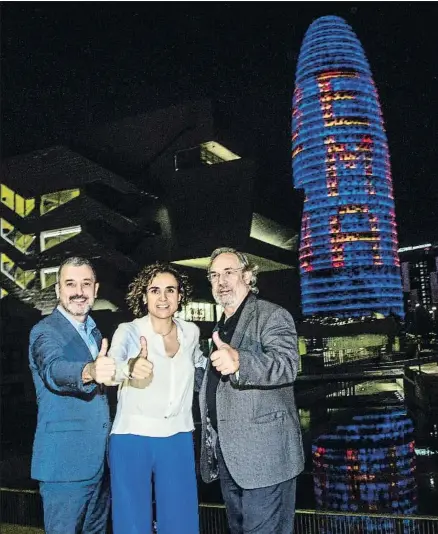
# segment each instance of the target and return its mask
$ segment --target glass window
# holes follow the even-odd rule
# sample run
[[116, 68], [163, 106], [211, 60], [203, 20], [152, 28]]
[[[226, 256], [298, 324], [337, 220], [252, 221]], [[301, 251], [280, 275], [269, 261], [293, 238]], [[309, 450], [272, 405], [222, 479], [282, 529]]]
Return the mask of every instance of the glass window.
[[215, 305], [211, 303], [205, 302], [191, 302], [184, 306], [180, 312], [178, 312], [178, 316], [183, 319], [189, 321], [207, 321], [214, 322], [216, 321], [215, 314]]
[[25, 271], [17, 266], [17, 268], [15, 272], [15, 281], [18, 285], [24, 289], [25, 289], [32, 283], [35, 278], [37, 273], [35, 270], [31, 270]]
[[2, 184], [1, 187], [1, 199], [2, 203], [6, 205], [9, 209], [14, 210], [15, 210], [15, 204], [14, 191], [9, 188], [6, 185]]
[[35, 206], [35, 199], [33, 198], [29, 198], [31, 199], [25, 199], [25, 209], [24, 207], [25, 212], [24, 215], [26, 216], [28, 215], [34, 210]]
[[44, 289], [53, 285], [57, 283], [58, 279], [59, 266], [55, 267], [52, 267], [41, 269], [40, 274], [41, 284], [41, 288]]
[[35, 206], [35, 199], [31, 198], [27, 199], [17, 194], [11, 189], [6, 186], [7, 185], [1, 184], [1, 197], [2, 203], [22, 217], [29, 215], [33, 210]]
[[210, 141], [200, 145], [200, 156], [203, 163], [208, 165], [221, 163], [238, 159], [241, 157], [232, 152], [225, 147], [218, 143], [214, 141]]
[[230, 161], [240, 159], [240, 156], [232, 152], [222, 145], [215, 141], [209, 141], [198, 146], [176, 152], [174, 159], [176, 171], [186, 169], [199, 167], [203, 165], [211, 165]]
[[22, 217], [26, 216], [25, 215], [25, 200], [24, 198], [17, 194], [15, 196], [15, 209], [16, 213]]
[[41, 252], [45, 251], [77, 235], [81, 232], [81, 225], [70, 227], [41, 232], [40, 236], [40, 240]]
[[13, 232], [14, 228], [12, 224], [8, 223], [5, 219], [1, 218], [1, 236], [5, 239], [9, 241], [8, 236]]
[[10, 274], [13, 269], [14, 265], [14, 263], [6, 254], [2, 253], [1, 256], [1, 262], [0, 267], [2, 272], [7, 276], [13, 280], [13, 276]]
[[46, 194], [41, 196], [40, 214], [43, 215], [51, 211], [72, 200], [80, 195], [80, 189], [70, 189]]
[[35, 234], [23, 234], [7, 221], [1, 217], [1, 237], [11, 244], [16, 248], [22, 252], [26, 254], [30, 254], [34, 250]]
[[36, 275], [36, 271], [30, 271], [32, 270], [25, 271], [14, 263], [6, 254], [2, 253], [1, 256], [0, 266], [0, 270], [9, 278], [14, 281], [17, 285], [24, 289], [26, 289], [34, 279]]

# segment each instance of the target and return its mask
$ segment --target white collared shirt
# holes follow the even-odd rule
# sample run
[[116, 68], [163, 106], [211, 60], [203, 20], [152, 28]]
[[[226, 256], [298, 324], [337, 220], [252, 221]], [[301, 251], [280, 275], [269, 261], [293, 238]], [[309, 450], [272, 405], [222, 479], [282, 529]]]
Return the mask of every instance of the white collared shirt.
[[[116, 382], [120, 381], [117, 410], [111, 434], [132, 434], [153, 437], [166, 437], [177, 433], [190, 431], [194, 429], [192, 409], [195, 367], [205, 367], [206, 360], [199, 347], [199, 329], [195, 324], [179, 319], [173, 319], [177, 327], [177, 334], [180, 345], [178, 352], [172, 358], [166, 355], [163, 337], [154, 332], [149, 317], [145, 316], [132, 322], [119, 325], [113, 337], [109, 355], [116, 360]], [[144, 389], [135, 388], [129, 385], [127, 378], [129, 374], [128, 360], [137, 357], [140, 351], [140, 335], [147, 339], [148, 360], [154, 364], [152, 378]]]

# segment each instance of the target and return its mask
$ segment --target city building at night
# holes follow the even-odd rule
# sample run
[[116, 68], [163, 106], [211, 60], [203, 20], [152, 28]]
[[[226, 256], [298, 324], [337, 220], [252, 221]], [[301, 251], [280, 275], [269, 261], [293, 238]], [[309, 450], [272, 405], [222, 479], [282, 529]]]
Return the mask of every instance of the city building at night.
[[402, 284], [403, 293], [406, 311], [411, 311], [420, 306], [424, 307], [435, 318], [438, 305], [438, 244], [425, 243], [425, 244], [403, 247], [398, 250], [401, 264]]
[[288, 202], [296, 203], [297, 227], [289, 228], [263, 211], [263, 203], [254, 198], [255, 163], [240, 156], [225, 146], [226, 140], [217, 139], [210, 101], [197, 101], [152, 111], [110, 123], [96, 125], [79, 134], [69, 145], [55, 146], [6, 159], [2, 166], [0, 216], [1, 228], [0, 251], [0, 283], [2, 294], [2, 309], [11, 320], [2, 322], [3, 353], [20, 361], [10, 369], [27, 368], [27, 335], [23, 332], [18, 349], [14, 326], [14, 313], [19, 309], [21, 325], [28, 308], [27, 328], [36, 322], [35, 314], [49, 314], [57, 303], [54, 288], [60, 263], [68, 256], [77, 255], [89, 257], [97, 269], [100, 288], [94, 311], [102, 332], [110, 338], [118, 323], [131, 318], [124, 302], [128, 284], [141, 267], [158, 260], [174, 262], [187, 271], [194, 286], [193, 300], [181, 312], [182, 316], [199, 324], [204, 339], [210, 336], [218, 314], [205, 273], [211, 251], [220, 246], [230, 246], [246, 252], [260, 268], [260, 288], [264, 297], [281, 303], [295, 314], [293, 307], [298, 307], [298, 275], [296, 267], [298, 232], [302, 195], [295, 195], [291, 186]]
[[403, 305], [393, 191], [388, 147], [379, 100], [369, 65], [360, 42], [348, 24], [340, 17], [326, 16], [318, 19], [310, 25], [303, 42], [298, 61], [293, 102], [292, 131], [292, 160], [294, 185], [305, 192], [299, 253], [301, 281], [302, 308], [304, 317], [338, 317], [403, 316]]

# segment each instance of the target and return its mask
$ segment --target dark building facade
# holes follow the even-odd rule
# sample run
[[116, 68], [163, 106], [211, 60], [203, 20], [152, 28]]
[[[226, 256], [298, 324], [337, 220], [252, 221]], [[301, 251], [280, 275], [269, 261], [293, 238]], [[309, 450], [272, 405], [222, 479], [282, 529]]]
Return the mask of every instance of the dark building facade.
[[438, 335], [438, 245], [429, 243], [404, 247], [399, 249], [401, 265], [403, 297], [406, 315], [407, 329], [409, 333], [429, 337]]
[[412, 310], [419, 306], [423, 306], [429, 311], [436, 311], [438, 304], [438, 244], [427, 243], [420, 245], [403, 247], [399, 249], [399, 253], [401, 264], [403, 294], [405, 302], [406, 311]]
[[[253, 162], [241, 157], [225, 146], [215, 130], [210, 101], [200, 101], [153, 111], [113, 123], [96, 126], [78, 134], [67, 146], [56, 146], [4, 160], [2, 167], [1, 194], [0, 284], [3, 296], [9, 301], [8, 312], [13, 320], [13, 302], [21, 302], [33, 316], [35, 308], [41, 314], [50, 313], [56, 303], [54, 289], [59, 265], [66, 256], [82, 255], [90, 258], [96, 266], [101, 286], [94, 313], [105, 335], [111, 336], [118, 322], [131, 319], [125, 305], [125, 296], [128, 284], [141, 267], [157, 260], [175, 262], [188, 272], [195, 288], [193, 300], [181, 313], [187, 319], [197, 321], [205, 338], [209, 337], [218, 310], [213, 302], [205, 271], [211, 251], [218, 246], [231, 246], [248, 253], [259, 266], [261, 294], [287, 307], [297, 316], [299, 308], [299, 287], [296, 263], [297, 228], [288, 228], [263, 211], [263, 203], [255, 200], [254, 183], [258, 167]], [[291, 188], [281, 199], [293, 206], [297, 222], [301, 216], [302, 196]], [[24, 334], [22, 356], [24, 362], [27, 340]]]

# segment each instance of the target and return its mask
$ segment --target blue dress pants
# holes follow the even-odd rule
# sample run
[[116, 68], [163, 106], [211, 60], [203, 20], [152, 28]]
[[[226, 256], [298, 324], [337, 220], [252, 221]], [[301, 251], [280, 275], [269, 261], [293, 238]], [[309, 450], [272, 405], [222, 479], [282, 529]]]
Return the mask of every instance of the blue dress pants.
[[237, 484], [232, 477], [225, 463], [218, 440], [216, 448], [221, 489], [226, 508], [228, 521], [231, 534], [293, 534], [294, 528], [296, 486], [296, 478], [285, 481], [271, 486], [252, 489], [244, 489]]
[[109, 458], [111, 478], [113, 531], [116, 534], [152, 534], [152, 475], [154, 480], [158, 534], [199, 534], [197, 487], [195, 469], [193, 437], [190, 431], [167, 437], [148, 437], [129, 434], [113, 434], [110, 438]]
[[110, 502], [109, 497], [109, 477], [104, 463], [96, 476], [87, 481], [63, 482], [40, 482], [40, 492], [43, 502], [45, 534], [106, 534]]

